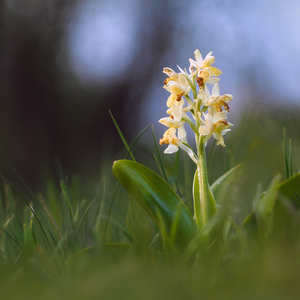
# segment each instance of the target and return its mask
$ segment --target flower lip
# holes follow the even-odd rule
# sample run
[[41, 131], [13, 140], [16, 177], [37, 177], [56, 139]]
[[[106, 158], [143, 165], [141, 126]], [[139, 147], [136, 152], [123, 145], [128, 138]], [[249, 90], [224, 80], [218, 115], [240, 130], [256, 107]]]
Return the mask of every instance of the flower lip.
[[174, 116], [173, 118], [171, 117], [164, 117], [159, 120], [159, 124], [160, 123], [167, 127], [172, 127], [176, 129], [182, 126], [182, 125], [186, 122], [182, 120], [178, 121], [174, 120]]

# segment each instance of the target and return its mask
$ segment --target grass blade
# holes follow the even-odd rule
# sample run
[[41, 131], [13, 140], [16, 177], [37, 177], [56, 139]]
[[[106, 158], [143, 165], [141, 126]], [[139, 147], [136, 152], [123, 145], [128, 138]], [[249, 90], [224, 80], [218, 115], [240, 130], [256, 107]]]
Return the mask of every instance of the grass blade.
[[157, 154], [160, 167], [159, 168], [162, 172], [163, 178], [164, 178], [166, 182], [168, 182], [166, 174], [164, 167], [158, 147], [157, 140], [154, 129], [153, 124], [152, 127], [152, 133], [155, 146]]
[[59, 235], [62, 240], [63, 238], [63, 236], [57, 224], [54, 219], [50, 213], [50, 211], [49, 211], [42, 195], [40, 194], [39, 196], [40, 202], [51, 223], [52, 223]]
[[60, 184], [62, 191], [67, 203], [69, 209], [70, 217], [71, 215], [71, 219], [73, 222], [75, 218], [73, 210], [71, 205], [69, 196], [66, 185], [65, 184], [62, 180], [60, 183]]
[[151, 126], [153, 125], [151, 124], [150, 124], [142, 130], [136, 137], [128, 150], [127, 154], [125, 158], [126, 160], [128, 157], [130, 153], [131, 155], [131, 151], [133, 147], [142, 134]]
[[127, 150], [130, 154], [131, 157], [133, 161], [136, 161], [134, 156], [131, 151], [130, 148], [127, 143], [115, 119], [113, 116], [113, 115], [109, 109], [109, 111], [110, 115], [119, 134]]
[[76, 236], [77, 234], [79, 229], [84, 218], [91, 207], [95, 200], [96, 199], [93, 199], [86, 209], [82, 216], [82, 218], [81, 218], [75, 233]]
[[289, 177], [289, 166], [288, 157], [286, 141], [286, 131], [284, 127], [283, 132], [283, 152], [284, 166], [285, 176], [287, 180]]
[[108, 224], [109, 222], [112, 209], [112, 207], [114, 203], [118, 188], [119, 188], [119, 182], [116, 183], [118, 184], [116, 184], [112, 199], [111, 204], [109, 208], [109, 209], [106, 222], [103, 235], [103, 243], [104, 243], [106, 235]]
[[39, 225], [46, 240], [50, 250], [52, 253], [52, 248], [50, 244], [49, 240], [43, 227], [40, 221], [35, 212], [31, 206], [23, 195], [16, 186], [5, 177], [4, 176], [0, 174], [0, 178], [4, 179], [10, 185], [14, 188], [16, 192], [20, 195], [22, 199], [26, 204], [30, 210], [33, 214]]
[[292, 154], [292, 146], [291, 139], [289, 139], [289, 158], [288, 156], [289, 160], [289, 177], [293, 176], [293, 169]]
[[3, 231], [6, 235], [7, 236], [17, 245], [20, 250], [20, 247], [18, 241], [9, 234], [4, 228], [0, 227], [0, 230]]

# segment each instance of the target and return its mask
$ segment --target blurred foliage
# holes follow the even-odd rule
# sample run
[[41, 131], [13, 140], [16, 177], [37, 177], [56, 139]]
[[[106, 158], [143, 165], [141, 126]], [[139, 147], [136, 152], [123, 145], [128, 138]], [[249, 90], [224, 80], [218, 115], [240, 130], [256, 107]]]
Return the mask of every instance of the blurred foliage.
[[[116, 189], [116, 183], [111, 174], [111, 156], [102, 157], [107, 162], [98, 185], [90, 186], [90, 190], [82, 190], [79, 176], [65, 177], [59, 186], [50, 181], [46, 186], [44, 193], [25, 198], [14, 185], [4, 180], [1, 195], [0, 218], [0, 276], [1, 296], [8, 299], [111, 299], [270, 299], [297, 299], [300, 292], [298, 283], [300, 255], [299, 247], [300, 235], [298, 204], [294, 200], [298, 195], [298, 185], [293, 182], [299, 179], [299, 175], [292, 176], [285, 182], [283, 127], [284, 122], [287, 140], [292, 137], [293, 171], [298, 173], [300, 164], [296, 154], [299, 148], [299, 120], [293, 117], [296, 112], [265, 114], [260, 109], [260, 113], [249, 112], [231, 134], [227, 148], [213, 147], [207, 150], [211, 157], [209, 167], [211, 182], [240, 162], [242, 166], [234, 179], [217, 197], [219, 212], [205, 230], [214, 232], [215, 240], [209, 245], [205, 245], [196, 237], [181, 255], [173, 244], [167, 243], [168, 236], [161, 234], [158, 228], [139, 205], [131, 199], [121, 186]], [[167, 180], [191, 210], [191, 190], [194, 166], [179, 153], [174, 155], [163, 156]], [[159, 173], [160, 169], [150, 155], [155, 152], [154, 143], [146, 147], [137, 140], [133, 152], [136, 159]]]

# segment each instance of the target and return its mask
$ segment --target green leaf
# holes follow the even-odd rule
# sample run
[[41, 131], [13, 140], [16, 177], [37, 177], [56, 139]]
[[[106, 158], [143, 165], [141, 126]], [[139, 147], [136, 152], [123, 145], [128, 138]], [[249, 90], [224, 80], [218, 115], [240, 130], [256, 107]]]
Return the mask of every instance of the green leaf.
[[241, 165], [237, 165], [237, 166], [233, 168], [224, 174], [220, 177], [212, 184], [211, 189], [213, 194], [216, 198], [224, 192], [228, 185], [234, 177], [239, 169]]
[[279, 182], [281, 178], [280, 174], [273, 179], [266, 192], [260, 200], [258, 200], [254, 208], [254, 212], [260, 217], [266, 217], [270, 215], [274, 207], [275, 202], [277, 198], [277, 193], [278, 193], [277, 189]]
[[300, 206], [300, 173], [299, 173], [290, 177], [281, 183], [278, 187], [279, 190], [283, 195], [292, 200], [297, 207], [298, 209]]
[[268, 188], [266, 192], [261, 194], [260, 198], [256, 197], [257, 199], [254, 204], [254, 215], [257, 221], [259, 236], [260, 238], [265, 239], [273, 232], [274, 228], [274, 209], [278, 194], [277, 188], [281, 178], [280, 174], [274, 178]]
[[[111, 112], [109, 111], [111, 115], [113, 121], [116, 127], [125, 146], [127, 150], [127, 154], [125, 158], [126, 160], [130, 154], [131, 156], [131, 158], [135, 161], [136, 161], [131, 151], [133, 147], [142, 134], [151, 126], [152, 126], [153, 135], [154, 133], [153, 125], [151, 124], [144, 128], [137, 136], [134, 140], [130, 147], [128, 145], [120, 129]], [[108, 219], [110, 216], [111, 212], [116, 194], [119, 184], [117, 183], [111, 203], [108, 214]], [[105, 240], [105, 238], [107, 230], [108, 222], [106, 222], [106, 223], [103, 236], [103, 240]]]
[[[177, 229], [174, 239], [179, 248], [185, 248], [191, 240], [195, 237], [196, 231], [196, 224], [191, 214], [182, 201], [168, 184], [164, 180], [151, 170], [141, 164], [127, 160], [114, 161], [113, 168], [113, 173], [116, 178], [125, 188], [134, 199], [144, 208], [159, 227], [164, 226], [168, 229], [168, 234], [171, 234], [171, 230], [174, 219], [178, 222], [176, 225]], [[160, 217], [162, 217], [164, 224], [160, 224]]]

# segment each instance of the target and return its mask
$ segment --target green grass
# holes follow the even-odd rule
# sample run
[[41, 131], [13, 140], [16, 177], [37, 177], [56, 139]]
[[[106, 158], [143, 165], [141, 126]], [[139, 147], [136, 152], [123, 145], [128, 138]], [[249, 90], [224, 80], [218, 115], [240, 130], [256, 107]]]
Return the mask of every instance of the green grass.
[[[299, 278], [300, 274], [300, 220], [297, 200], [298, 190], [294, 186], [294, 173], [299, 172], [300, 126], [297, 118], [288, 118], [276, 113], [272, 116], [251, 114], [227, 136], [227, 148], [208, 147], [209, 173], [211, 183], [228, 170], [241, 163], [240, 173], [217, 196], [219, 211], [199, 237], [195, 238], [184, 251], [178, 251], [167, 231], [163, 227], [160, 231], [152, 220], [115, 180], [111, 172], [112, 157], [104, 157], [103, 171], [98, 185], [90, 188], [88, 194], [82, 190], [79, 176], [67, 177], [57, 186], [52, 182], [45, 183], [45, 190], [42, 194], [25, 196], [10, 182], [2, 177], [0, 211], [0, 299], [298, 299], [300, 294]], [[163, 149], [153, 142], [147, 147], [139, 143], [138, 135], [131, 145], [126, 143], [126, 148], [135, 154], [130, 157], [145, 164], [164, 178], [192, 211], [192, 182], [195, 169], [192, 162], [182, 153], [167, 156], [162, 154]], [[204, 235], [212, 233], [214, 238], [208, 243], [203, 241]], [[151, 127], [141, 134], [147, 134], [157, 140]], [[278, 190], [276, 186], [287, 178], [291, 181]], [[284, 139], [282, 127], [286, 127]]]

